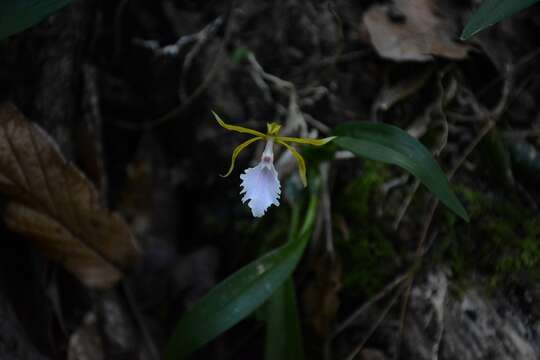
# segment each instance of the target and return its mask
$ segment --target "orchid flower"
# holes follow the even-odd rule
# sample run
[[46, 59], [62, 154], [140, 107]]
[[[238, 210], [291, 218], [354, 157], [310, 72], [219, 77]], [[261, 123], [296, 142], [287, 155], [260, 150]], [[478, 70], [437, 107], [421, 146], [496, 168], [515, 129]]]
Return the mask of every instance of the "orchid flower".
[[288, 143], [293, 143], [308, 144], [318, 146], [324, 145], [336, 137], [331, 137], [320, 139], [299, 138], [279, 136], [281, 125], [274, 123], [267, 123], [267, 134], [254, 130], [239, 126], [227, 124], [214, 112], [212, 112], [220, 126], [228, 130], [253, 135], [254, 137], [242, 143], [235, 148], [232, 154], [231, 162], [228, 172], [223, 177], [229, 176], [233, 171], [236, 159], [242, 150], [254, 142], [261, 140], [266, 141], [266, 144], [260, 160], [259, 164], [254, 167], [246, 169], [244, 173], [240, 175], [242, 181], [241, 185], [242, 189], [240, 194], [243, 194], [242, 202], [247, 203], [251, 210], [254, 217], [261, 217], [271, 205], [279, 206], [279, 199], [281, 192], [281, 186], [278, 178], [278, 174], [273, 163], [274, 158], [273, 147], [275, 143], [282, 145], [293, 155], [297, 162], [300, 178], [303, 185], [307, 187], [306, 166], [303, 157]]

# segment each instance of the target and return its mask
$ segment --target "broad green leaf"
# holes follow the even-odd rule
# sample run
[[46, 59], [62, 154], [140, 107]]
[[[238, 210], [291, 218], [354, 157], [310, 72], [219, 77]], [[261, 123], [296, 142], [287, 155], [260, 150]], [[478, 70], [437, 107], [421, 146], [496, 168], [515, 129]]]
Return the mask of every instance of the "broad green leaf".
[[266, 304], [267, 328], [266, 334], [265, 355], [265, 360], [273, 360], [277, 359], [284, 360], [304, 360], [301, 330], [297, 306], [296, 295], [293, 281], [290, 276], [285, 282], [272, 296]]
[[498, 22], [508, 17], [513, 15], [537, 2], [539, 0], [485, 0], [477, 11], [471, 17], [465, 27], [461, 35], [461, 39], [464, 40], [468, 39], [477, 33]]
[[24, 30], [36, 24], [48, 16], [70, 3], [70, 0], [0, 0], [0, 39], [4, 38], [16, 33]]
[[337, 145], [358, 155], [370, 159], [400, 166], [414, 175], [444, 204], [463, 219], [469, 221], [467, 213], [460, 202], [451, 190], [447, 178], [431, 154], [420, 142], [398, 127], [382, 123], [360, 122], [354, 122], [341, 125], [335, 129], [334, 135], [340, 136], [334, 141]]
[[312, 195], [300, 235], [284, 245], [264, 255], [241, 269], [216, 286], [186, 313], [180, 320], [168, 345], [165, 359], [172, 360], [184, 359], [190, 354], [242, 320], [250, 314], [266, 301], [285, 281], [292, 273], [302, 255], [310, 235], [315, 216], [317, 200], [316, 196]]

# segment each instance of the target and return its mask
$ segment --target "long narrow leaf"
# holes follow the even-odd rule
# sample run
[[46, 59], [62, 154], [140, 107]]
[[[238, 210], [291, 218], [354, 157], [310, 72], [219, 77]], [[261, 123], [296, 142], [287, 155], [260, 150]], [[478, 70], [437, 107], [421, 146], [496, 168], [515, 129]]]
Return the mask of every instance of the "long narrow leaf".
[[381, 123], [355, 122], [339, 125], [333, 133], [339, 137], [333, 141], [341, 147], [352, 152], [357, 155], [370, 159], [400, 166], [414, 175], [449, 208], [466, 221], [469, 220], [467, 213], [460, 202], [451, 190], [447, 178], [428, 150], [417, 140], [404, 131], [394, 126]]
[[513, 15], [537, 2], [538, 0], [485, 0], [477, 11], [471, 17], [465, 27], [461, 35], [461, 39], [465, 40], [471, 37], [477, 33], [498, 22], [508, 17]]
[[190, 354], [242, 320], [250, 314], [266, 301], [285, 281], [292, 273], [302, 255], [310, 235], [315, 216], [317, 198], [312, 196], [300, 235], [279, 248], [270, 252], [239, 270], [214, 288], [196, 304], [181, 318], [169, 343], [166, 353], [166, 359], [171, 360], [184, 359]]
[[267, 309], [267, 326], [265, 350], [265, 360], [303, 360], [304, 356], [303, 350], [301, 328], [298, 313], [295, 289], [291, 276], [285, 282], [272, 296], [266, 305]]
[[60, 9], [70, 3], [70, 0], [2, 0], [0, 3], [0, 39], [4, 38], [21, 31], [39, 22], [49, 15]]

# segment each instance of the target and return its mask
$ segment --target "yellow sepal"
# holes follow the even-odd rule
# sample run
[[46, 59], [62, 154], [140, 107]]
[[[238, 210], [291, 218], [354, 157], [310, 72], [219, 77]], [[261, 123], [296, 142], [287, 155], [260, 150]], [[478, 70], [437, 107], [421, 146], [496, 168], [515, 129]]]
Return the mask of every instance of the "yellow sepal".
[[250, 134], [259, 137], [265, 138], [267, 136], [266, 135], [258, 131], [243, 127], [234, 125], [232, 125], [225, 123], [213, 110], [212, 113], [216, 119], [220, 126], [230, 131], [235, 131], [237, 132]]
[[292, 137], [276, 137], [277, 140], [280, 140], [284, 142], [291, 142], [295, 143], [308, 144], [312, 145], [319, 146], [323, 145], [331, 141], [337, 137], [334, 136], [321, 139], [298, 138]]
[[281, 127], [281, 125], [277, 123], [273, 122], [274, 123], [267, 123], [267, 135], [271, 136], [275, 136], [278, 134]]
[[221, 175], [219, 176], [225, 177], [229, 176], [232, 172], [234, 168], [235, 161], [237, 157], [240, 153], [243, 150], [248, 146], [254, 142], [258, 140], [262, 140], [264, 138], [260, 137], [254, 137], [242, 143], [235, 148], [232, 154], [230, 167], [228, 171], [225, 175]]
[[303, 158], [293, 147], [277, 138], [276, 140], [277, 142], [287, 148], [295, 158], [297, 162], [300, 178], [302, 183], [304, 187], [307, 187], [306, 166]]

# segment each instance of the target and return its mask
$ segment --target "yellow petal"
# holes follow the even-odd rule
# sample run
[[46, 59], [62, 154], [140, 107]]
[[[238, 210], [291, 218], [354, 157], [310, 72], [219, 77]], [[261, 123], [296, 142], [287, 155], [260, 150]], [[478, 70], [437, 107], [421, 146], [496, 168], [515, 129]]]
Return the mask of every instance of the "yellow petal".
[[292, 137], [276, 137], [277, 140], [282, 140], [280, 141], [299, 143], [304, 144], [308, 144], [312, 145], [319, 146], [323, 145], [331, 141], [337, 137], [335, 136], [331, 136], [333, 137], [329, 137], [321, 139], [298, 138]]
[[271, 136], [274, 136], [278, 134], [281, 127], [281, 125], [277, 123], [273, 122], [274, 123], [267, 123], [267, 134]]
[[232, 154], [230, 167], [228, 171], [225, 175], [221, 175], [219, 176], [225, 177], [229, 176], [232, 172], [234, 168], [235, 161], [237, 157], [240, 153], [243, 150], [252, 143], [258, 140], [262, 140], [264, 138], [260, 137], [256, 137], [248, 140], [242, 143], [235, 148]]
[[243, 127], [234, 125], [230, 125], [226, 123], [213, 111], [212, 112], [212, 113], [216, 119], [219, 124], [219, 125], [228, 130], [233, 131], [250, 134], [255, 136], [264, 138], [266, 135], [258, 131]]
[[297, 162], [300, 178], [304, 187], [308, 186], [307, 185], [306, 168], [305, 162], [303, 158], [293, 147], [286, 143], [278, 139], [276, 141], [287, 148], [295, 158]]

